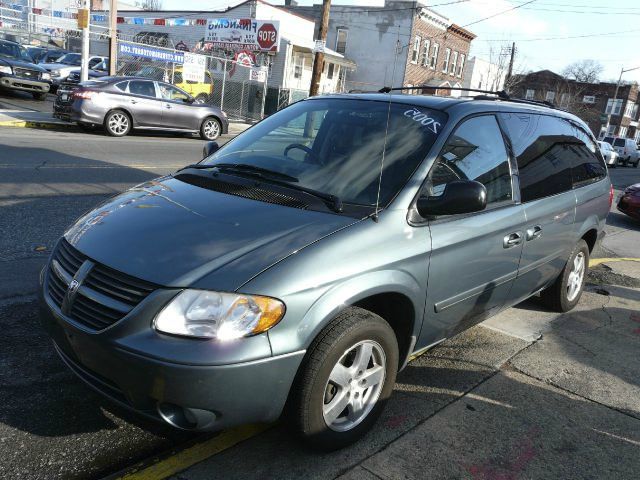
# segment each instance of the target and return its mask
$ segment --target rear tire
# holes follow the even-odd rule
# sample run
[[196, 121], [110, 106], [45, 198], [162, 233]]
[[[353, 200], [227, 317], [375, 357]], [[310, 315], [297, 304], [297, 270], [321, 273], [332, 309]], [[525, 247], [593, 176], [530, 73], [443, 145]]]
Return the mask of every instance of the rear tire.
[[398, 367], [398, 346], [394, 331], [384, 319], [364, 309], [352, 307], [342, 312], [316, 337], [308, 351], [306, 359], [299, 371], [291, 391], [288, 412], [292, 425], [305, 442], [317, 449], [327, 451], [339, 449], [355, 442], [370, 430], [382, 412], [394, 386]]
[[566, 312], [574, 308], [579, 301], [582, 294], [589, 267], [589, 248], [585, 241], [581, 239], [576, 245], [561, 273], [553, 284], [541, 292], [541, 301], [545, 306], [554, 311], [561, 312]]
[[105, 117], [104, 124], [104, 128], [107, 134], [114, 137], [124, 137], [131, 131], [132, 123], [131, 117], [125, 112], [121, 110], [112, 110]]
[[215, 140], [220, 136], [222, 130], [222, 126], [220, 122], [217, 118], [213, 117], [208, 117], [203, 120], [200, 129], [200, 135], [202, 139], [210, 141]]

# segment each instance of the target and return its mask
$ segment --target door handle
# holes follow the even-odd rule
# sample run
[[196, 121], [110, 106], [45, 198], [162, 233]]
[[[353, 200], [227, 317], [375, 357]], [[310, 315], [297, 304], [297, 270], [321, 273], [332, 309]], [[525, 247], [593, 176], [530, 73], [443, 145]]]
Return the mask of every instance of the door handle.
[[167, 109], [171, 109], [173, 107], [170, 105], [165, 105], [166, 110]]
[[529, 241], [533, 240], [542, 236], [542, 227], [539, 225], [535, 225], [535, 226], [528, 228], [526, 232], [526, 240]]
[[522, 243], [522, 241], [523, 237], [521, 232], [514, 232], [505, 236], [503, 240], [503, 247], [506, 248], [511, 248], [518, 245]]
[[133, 99], [129, 102], [132, 104], [137, 104], [138, 102], [137, 100], [133, 100]]

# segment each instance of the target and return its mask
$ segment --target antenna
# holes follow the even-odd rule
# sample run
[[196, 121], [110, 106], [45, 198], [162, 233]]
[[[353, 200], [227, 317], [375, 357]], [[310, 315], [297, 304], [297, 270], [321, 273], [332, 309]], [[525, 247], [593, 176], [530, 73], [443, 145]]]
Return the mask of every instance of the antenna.
[[[391, 98], [391, 92], [389, 92], [389, 98], [386, 124], [382, 155], [380, 166], [379, 180], [377, 194], [375, 210], [372, 218], [376, 222], [378, 222], [379, 214], [379, 205], [381, 189], [381, 185], [385, 158], [389, 125], [390, 120]], [[395, 77], [398, 54], [399, 54], [398, 49], [400, 46], [400, 41], [399, 37], [400, 25], [398, 25], [397, 36], [391, 82], [393, 84]]]

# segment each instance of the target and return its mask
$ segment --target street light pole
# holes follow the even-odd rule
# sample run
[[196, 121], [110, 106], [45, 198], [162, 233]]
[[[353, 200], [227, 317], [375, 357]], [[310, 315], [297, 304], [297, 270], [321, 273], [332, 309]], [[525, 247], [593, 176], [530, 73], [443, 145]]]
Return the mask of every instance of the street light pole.
[[81, 67], [81, 82], [84, 82], [88, 80], [88, 65], [89, 59], [90, 37], [90, 31], [89, 27], [90, 17], [90, 0], [83, 0], [82, 34], [82, 44]]
[[622, 76], [624, 73], [639, 69], [640, 67], [633, 67], [635, 68], [627, 69], [621, 68], [621, 70], [614, 94], [614, 96], [611, 107], [611, 110], [607, 117], [607, 122], [605, 128], [605, 134], [607, 136], [610, 125], [611, 117], [616, 104], [618, 94], [621, 82]]
[[109, 74], [112, 76], [116, 75], [117, 63], [117, 0], [110, 0], [109, 13]]

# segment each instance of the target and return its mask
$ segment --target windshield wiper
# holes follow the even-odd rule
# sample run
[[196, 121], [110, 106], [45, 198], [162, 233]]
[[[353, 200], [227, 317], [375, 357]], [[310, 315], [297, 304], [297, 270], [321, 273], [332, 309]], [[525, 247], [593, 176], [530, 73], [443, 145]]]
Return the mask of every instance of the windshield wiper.
[[[321, 199], [329, 203], [333, 211], [340, 213], [343, 211], [343, 201], [337, 196], [292, 183], [300, 181], [297, 178], [280, 172], [276, 172], [265, 168], [244, 164], [220, 163], [217, 164], [198, 164], [188, 165], [177, 171], [191, 168], [196, 169], [209, 169], [218, 168], [236, 173], [243, 173], [261, 178], [269, 182], [306, 193]], [[282, 180], [275, 178], [279, 176]]]
[[186, 169], [212, 169], [214, 168], [236, 173], [245, 173], [262, 178], [277, 178], [289, 182], [296, 182], [300, 181], [296, 177], [280, 172], [257, 166], [246, 164], [222, 163], [215, 164], [198, 164], [188, 165], [178, 170], [179, 171]]

